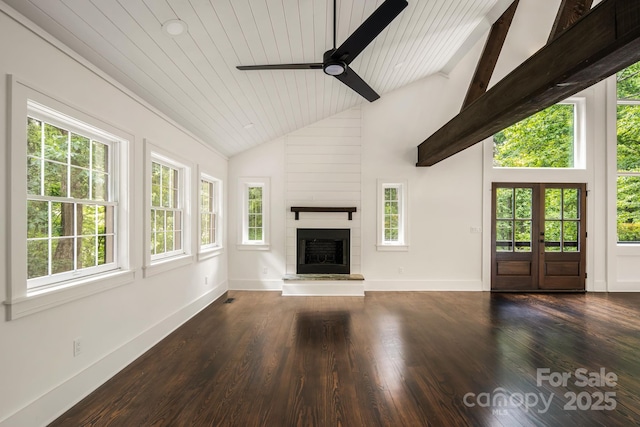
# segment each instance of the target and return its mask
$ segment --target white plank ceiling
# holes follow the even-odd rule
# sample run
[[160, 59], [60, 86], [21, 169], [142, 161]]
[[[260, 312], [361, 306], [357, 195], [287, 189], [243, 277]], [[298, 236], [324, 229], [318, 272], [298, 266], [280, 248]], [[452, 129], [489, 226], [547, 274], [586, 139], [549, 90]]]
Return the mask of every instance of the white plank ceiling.
[[[333, 46], [333, 9], [331, 0], [3, 0], [8, 4], [83, 56], [217, 150], [229, 156], [283, 135], [367, 101], [334, 78], [326, 75], [321, 70], [239, 71], [235, 66], [300, 62], [322, 62], [322, 54]], [[478, 40], [509, 5], [512, 0], [409, 0], [409, 5], [362, 53], [350, 66], [381, 95], [435, 73], [446, 71]], [[337, 21], [337, 45], [342, 43], [384, 0], [338, 0]], [[161, 24], [170, 19], [180, 19], [188, 24], [188, 32], [173, 38], [162, 31]]]

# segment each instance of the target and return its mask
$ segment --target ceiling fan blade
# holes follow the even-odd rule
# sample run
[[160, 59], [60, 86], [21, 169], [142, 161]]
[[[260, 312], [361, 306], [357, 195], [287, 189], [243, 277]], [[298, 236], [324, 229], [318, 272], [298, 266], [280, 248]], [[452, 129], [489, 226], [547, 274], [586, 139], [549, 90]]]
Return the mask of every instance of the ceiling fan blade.
[[339, 80], [346, 85], [366, 99], [371, 102], [376, 100], [381, 97], [356, 73], [351, 69], [347, 67], [343, 73], [334, 77]]
[[235, 67], [240, 70], [285, 70], [308, 69], [323, 69], [323, 63], [300, 63], [298, 64], [278, 64], [264, 65], [242, 66]]
[[406, 0], [386, 0], [383, 4], [374, 11], [347, 39], [341, 46], [339, 46], [331, 56], [332, 59], [342, 61], [349, 64], [386, 28], [408, 4]]

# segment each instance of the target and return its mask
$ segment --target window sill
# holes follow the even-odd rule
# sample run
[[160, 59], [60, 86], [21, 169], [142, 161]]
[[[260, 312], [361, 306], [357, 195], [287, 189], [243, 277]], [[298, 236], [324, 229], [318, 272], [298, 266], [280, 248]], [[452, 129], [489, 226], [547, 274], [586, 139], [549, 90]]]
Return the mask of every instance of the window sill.
[[220, 247], [209, 248], [204, 250], [203, 251], [198, 253], [197, 256], [198, 261], [200, 261], [219, 256], [220, 255], [224, 252], [224, 248], [220, 246]]
[[238, 244], [236, 249], [243, 251], [267, 251], [271, 248], [269, 244]]
[[377, 250], [380, 251], [406, 252], [409, 251], [409, 245], [389, 245], [377, 244]]
[[15, 298], [4, 302], [8, 309], [7, 314], [9, 320], [13, 320], [39, 312], [82, 298], [120, 286], [133, 282], [135, 275], [134, 271], [129, 270], [123, 271], [118, 271], [106, 273], [91, 277], [66, 282], [62, 284], [44, 289], [38, 289], [27, 292], [27, 296]]
[[182, 255], [154, 261], [149, 265], [143, 268], [144, 273], [143, 274], [145, 278], [149, 277], [169, 271], [178, 268], [191, 264], [193, 261], [193, 256], [189, 254], [184, 254], [186, 255]]

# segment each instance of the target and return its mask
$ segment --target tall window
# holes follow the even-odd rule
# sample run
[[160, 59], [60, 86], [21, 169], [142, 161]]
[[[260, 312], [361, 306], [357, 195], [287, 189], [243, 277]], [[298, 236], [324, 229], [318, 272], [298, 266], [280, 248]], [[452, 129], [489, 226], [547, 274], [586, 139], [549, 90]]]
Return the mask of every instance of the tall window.
[[554, 105], [515, 124], [494, 135], [494, 167], [541, 168], [571, 168], [578, 167], [580, 163], [578, 158], [580, 153], [576, 129], [576, 104], [569, 103]]
[[240, 196], [242, 216], [240, 235], [240, 249], [267, 250], [269, 243], [268, 235], [269, 213], [269, 178], [241, 178], [239, 188], [241, 192]]
[[406, 216], [406, 194], [407, 182], [385, 182], [379, 181], [378, 200], [379, 209], [378, 234], [378, 248], [383, 250], [390, 248], [396, 250], [406, 247], [407, 243]]
[[183, 220], [184, 216], [182, 171], [179, 167], [168, 160], [153, 156], [151, 167], [151, 242], [150, 247], [152, 259], [164, 258], [184, 253], [183, 248]]
[[617, 196], [617, 234], [619, 243], [640, 243], [640, 63], [637, 63], [617, 73]]
[[263, 186], [249, 185], [247, 189], [248, 206], [247, 217], [248, 226], [247, 227], [247, 242], [263, 242]]
[[220, 246], [219, 218], [219, 190], [220, 182], [212, 178], [203, 175], [200, 182], [200, 245], [203, 250], [214, 248]]
[[27, 130], [27, 287], [30, 289], [117, 268], [115, 251], [117, 234], [114, 226], [117, 220], [117, 199], [113, 191], [114, 171], [114, 150], [116, 142], [107, 138], [101, 131], [75, 121], [34, 103], [28, 103]]
[[390, 244], [399, 242], [401, 236], [400, 232], [401, 222], [401, 207], [400, 203], [401, 191], [401, 187], [394, 185], [387, 185], [384, 189], [384, 206], [383, 241]]

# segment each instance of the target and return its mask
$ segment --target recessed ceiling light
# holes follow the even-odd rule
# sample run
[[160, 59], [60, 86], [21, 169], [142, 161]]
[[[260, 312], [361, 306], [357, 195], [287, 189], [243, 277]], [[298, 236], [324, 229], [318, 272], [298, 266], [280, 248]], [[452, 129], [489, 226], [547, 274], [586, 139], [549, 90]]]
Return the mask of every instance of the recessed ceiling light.
[[173, 19], [167, 21], [162, 24], [162, 28], [164, 32], [171, 36], [179, 36], [187, 31], [187, 25], [184, 21], [177, 19]]
[[254, 127], [254, 124], [253, 123], [249, 123], [243, 126], [245, 130], [246, 129], [250, 129]]

